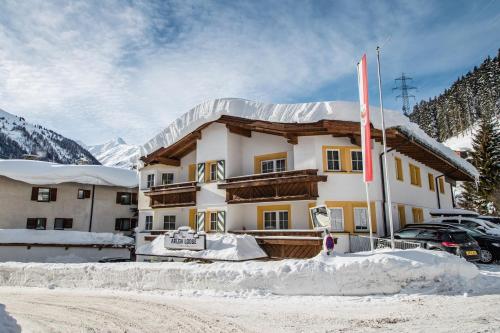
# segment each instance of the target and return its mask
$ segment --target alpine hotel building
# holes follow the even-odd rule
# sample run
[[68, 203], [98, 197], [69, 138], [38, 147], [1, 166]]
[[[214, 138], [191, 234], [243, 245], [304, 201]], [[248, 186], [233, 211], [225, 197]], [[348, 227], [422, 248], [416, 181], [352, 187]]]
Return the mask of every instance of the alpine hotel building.
[[[326, 205], [331, 211], [331, 227], [334, 233], [368, 233], [368, 214], [362, 172], [363, 165], [360, 144], [360, 125], [358, 119], [358, 103], [327, 102], [287, 105], [271, 105], [236, 99], [222, 99], [200, 105], [183, 116], [185, 120], [198, 118], [193, 129], [179, 136], [175, 142], [142, 157], [143, 165], [140, 171], [139, 202], [139, 226], [138, 245], [144, 241], [144, 235], [153, 230], [170, 230], [187, 225], [200, 231], [213, 232], [226, 232], [234, 230], [290, 229], [311, 229], [309, 208], [318, 205]], [[407, 223], [419, 223], [429, 216], [428, 211], [435, 208], [450, 208], [454, 206], [452, 188], [455, 182], [474, 179], [474, 170], [453, 153], [421, 132], [416, 135], [405, 126], [394, 126], [387, 129], [388, 151], [388, 171], [393, 203], [393, 217], [396, 231]], [[386, 195], [383, 186], [381, 131], [372, 127], [372, 138], [374, 181], [370, 186], [371, 207], [373, 230], [380, 236], [387, 235], [389, 228], [385, 210]], [[275, 118], [278, 111], [283, 114], [289, 112], [302, 117], [299, 122], [292, 122], [285, 117], [283, 122], [264, 120], [262, 114], [272, 114]], [[325, 110], [333, 110], [333, 116], [326, 114]], [[347, 111], [355, 114], [346, 118]], [[257, 117], [247, 111], [253, 109]]]

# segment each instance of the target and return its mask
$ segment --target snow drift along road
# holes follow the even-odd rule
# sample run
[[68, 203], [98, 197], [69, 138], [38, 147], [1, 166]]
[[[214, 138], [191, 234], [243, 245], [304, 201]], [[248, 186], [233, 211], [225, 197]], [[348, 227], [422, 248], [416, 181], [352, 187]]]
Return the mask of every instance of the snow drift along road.
[[386, 293], [399, 293], [404, 287], [419, 288], [429, 287], [436, 291], [452, 291], [461, 292], [469, 290], [469, 283], [479, 274], [476, 266], [458, 257], [445, 253], [439, 253], [423, 250], [390, 251], [382, 250], [373, 255], [362, 253], [332, 257], [319, 256], [308, 260], [288, 260], [268, 262], [219, 263], [209, 264], [185, 263], [137, 263], [103, 264], [38, 264], [8, 263], [0, 264], [0, 286], [83, 288], [101, 288], [123, 290], [149, 291], [204, 290], [221, 293], [303, 295], [362, 295]]

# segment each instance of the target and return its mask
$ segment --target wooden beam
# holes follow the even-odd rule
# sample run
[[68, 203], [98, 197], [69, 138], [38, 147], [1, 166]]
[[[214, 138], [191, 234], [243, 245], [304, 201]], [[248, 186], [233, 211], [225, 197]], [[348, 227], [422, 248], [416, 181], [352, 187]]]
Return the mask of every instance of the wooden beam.
[[246, 137], [250, 137], [252, 136], [251, 131], [250, 129], [245, 128], [228, 124], [226, 124], [226, 126], [231, 133], [239, 135]]
[[298, 144], [298, 139], [297, 135], [289, 134], [288, 133], [285, 137], [287, 138], [287, 142], [294, 145]]
[[158, 156], [160, 157], [157, 157], [153, 160], [156, 160], [158, 163], [173, 166], [180, 166], [180, 160], [171, 158], [164, 157]]

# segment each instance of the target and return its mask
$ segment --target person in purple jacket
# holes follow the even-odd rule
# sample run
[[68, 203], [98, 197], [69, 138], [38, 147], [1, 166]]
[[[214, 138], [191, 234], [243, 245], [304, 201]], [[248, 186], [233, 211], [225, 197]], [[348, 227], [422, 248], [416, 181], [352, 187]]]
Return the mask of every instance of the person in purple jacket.
[[324, 238], [323, 244], [324, 246], [324, 250], [325, 252], [328, 256], [333, 254], [334, 246], [334, 239], [332, 235], [328, 232]]

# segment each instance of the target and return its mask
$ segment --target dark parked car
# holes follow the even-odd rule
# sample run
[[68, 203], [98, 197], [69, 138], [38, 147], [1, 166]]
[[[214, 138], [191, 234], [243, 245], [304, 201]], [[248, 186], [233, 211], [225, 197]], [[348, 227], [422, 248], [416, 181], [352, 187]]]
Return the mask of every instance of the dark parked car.
[[488, 221], [495, 224], [500, 225], [500, 217], [496, 216], [478, 216], [477, 218], [487, 221]]
[[119, 258], [104, 258], [98, 261], [100, 263], [112, 263], [125, 262], [129, 262], [133, 261], [131, 259], [118, 257]]
[[452, 229], [445, 225], [436, 227], [429, 227], [429, 224], [411, 224], [395, 233], [395, 238], [398, 239], [421, 243], [422, 247], [430, 250], [445, 251], [463, 257], [469, 261], [478, 261], [480, 258], [480, 253], [481, 249], [476, 241], [464, 231]]
[[426, 223], [425, 226], [434, 227], [441, 227], [445, 225], [452, 229], [465, 231], [470, 236], [475, 239], [480, 247], [481, 247], [480, 260], [483, 263], [488, 264], [498, 260], [500, 260], [500, 237], [498, 236], [489, 235], [476, 229], [467, 227], [468, 226], [463, 225], [439, 223], [440, 224], [434, 224]]

